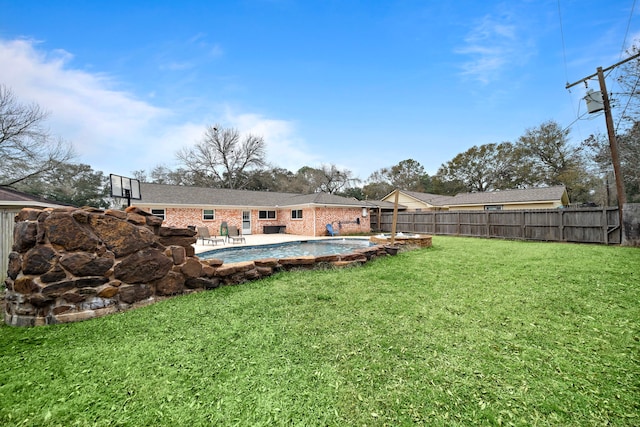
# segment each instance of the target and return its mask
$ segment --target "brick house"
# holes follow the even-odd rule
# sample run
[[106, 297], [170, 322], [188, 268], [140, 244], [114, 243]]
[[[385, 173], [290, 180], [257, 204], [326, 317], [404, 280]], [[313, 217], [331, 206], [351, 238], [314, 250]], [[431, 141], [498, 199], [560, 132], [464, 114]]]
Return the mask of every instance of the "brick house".
[[370, 232], [369, 209], [376, 205], [366, 202], [325, 193], [301, 194], [238, 190], [157, 184], [140, 183], [141, 200], [132, 201], [133, 205], [163, 218], [166, 226], [182, 227], [193, 226], [206, 226], [212, 235], [219, 235], [222, 223], [240, 228], [244, 235], [282, 232], [295, 235], [320, 236], [327, 234], [326, 224], [332, 224], [333, 229], [343, 235]]

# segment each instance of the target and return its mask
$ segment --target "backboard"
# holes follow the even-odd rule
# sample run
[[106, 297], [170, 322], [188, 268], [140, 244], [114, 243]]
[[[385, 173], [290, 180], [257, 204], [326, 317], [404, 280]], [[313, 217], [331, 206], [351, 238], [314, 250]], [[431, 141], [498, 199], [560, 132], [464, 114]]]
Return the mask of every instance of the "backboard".
[[132, 199], [141, 200], [140, 185], [139, 180], [125, 177], [113, 174], [110, 174], [111, 197], [116, 197], [125, 198], [129, 200]]

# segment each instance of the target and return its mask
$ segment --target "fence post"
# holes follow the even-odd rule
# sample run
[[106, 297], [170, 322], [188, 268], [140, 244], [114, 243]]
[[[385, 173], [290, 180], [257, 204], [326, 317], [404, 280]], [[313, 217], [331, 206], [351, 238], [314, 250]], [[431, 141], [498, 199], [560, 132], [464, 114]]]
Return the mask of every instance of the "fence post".
[[601, 221], [603, 233], [603, 242], [608, 245], [608, 217], [606, 209], [607, 209], [605, 205], [601, 213], [602, 215]]
[[485, 213], [486, 221], [486, 235], [489, 239], [490, 235], [490, 211], [486, 211]]
[[436, 216], [438, 211], [434, 211], [432, 217], [432, 234], [437, 234], [436, 231]]

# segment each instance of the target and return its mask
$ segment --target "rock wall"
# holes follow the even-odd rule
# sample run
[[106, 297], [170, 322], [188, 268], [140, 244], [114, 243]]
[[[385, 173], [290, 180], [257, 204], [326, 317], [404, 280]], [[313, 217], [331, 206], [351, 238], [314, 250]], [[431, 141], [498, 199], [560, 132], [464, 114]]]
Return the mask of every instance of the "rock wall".
[[195, 231], [187, 228], [163, 227], [161, 219], [135, 207], [130, 207], [126, 211], [112, 210], [103, 211], [91, 208], [33, 209], [22, 209], [15, 219], [14, 240], [7, 273], [4, 317], [7, 324], [15, 326], [30, 326], [80, 321], [152, 303], [163, 298], [220, 286], [236, 284], [265, 277], [277, 271], [301, 268], [315, 268], [320, 265], [344, 266], [363, 263], [377, 256], [386, 254], [382, 246], [361, 249], [351, 254], [338, 256], [268, 259], [224, 265], [220, 260], [199, 260], [192, 245], [196, 242]]

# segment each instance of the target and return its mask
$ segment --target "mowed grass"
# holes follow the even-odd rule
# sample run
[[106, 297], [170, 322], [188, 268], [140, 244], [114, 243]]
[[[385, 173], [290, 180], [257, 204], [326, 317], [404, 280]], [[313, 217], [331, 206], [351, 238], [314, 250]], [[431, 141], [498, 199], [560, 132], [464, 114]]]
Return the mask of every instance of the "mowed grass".
[[0, 327], [0, 425], [127, 426], [313, 426], [492, 425], [585, 426], [640, 425], [640, 249], [632, 248], [443, 237], [435, 236], [433, 248], [401, 253], [353, 269], [281, 273], [266, 280], [171, 299], [138, 310], [80, 323], [32, 328]]

